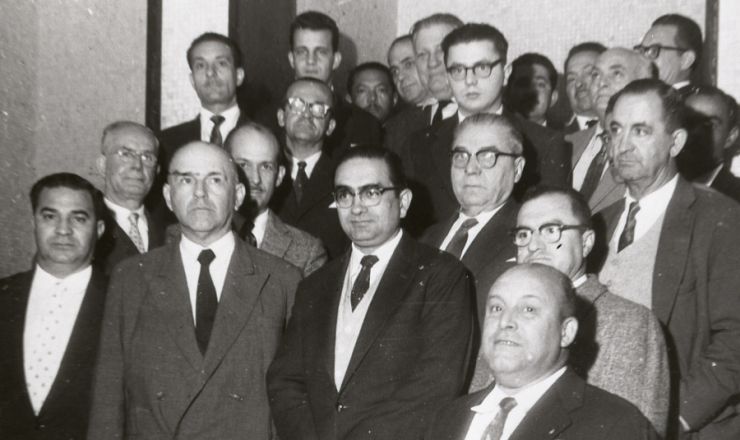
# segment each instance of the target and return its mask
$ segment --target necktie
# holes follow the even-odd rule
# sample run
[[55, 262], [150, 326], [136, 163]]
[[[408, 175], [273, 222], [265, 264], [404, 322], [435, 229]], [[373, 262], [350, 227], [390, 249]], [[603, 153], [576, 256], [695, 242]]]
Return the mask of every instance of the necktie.
[[597, 124], [598, 123], [598, 119], [591, 119], [586, 122], [586, 128], [590, 128]]
[[369, 287], [369, 283], [371, 267], [378, 262], [378, 257], [373, 255], [366, 255], [361, 260], [361, 270], [353, 284], [350, 297], [352, 310], [354, 311], [356, 307], [362, 299]]
[[302, 199], [304, 192], [305, 187], [308, 182], [308, 177], [306, 171], [306, 162], [301, 160], [298, 164], [298, 171], [293, 186], [296, 195], [296, 199], [299, 204]]
[[607, 160], [607, 146], [602, 137], [598, 135], [596, 142], [599, 142], [601, 146], [599, 151], [592, 161], [587, 170], [580, 192], [586, 200], [589, 200], [599, 183], [601, 179]]
[[434, 126], [441, 122], [443, 119], [443, 110], [447, 105], [451, 103], [451, 101], [449, 100], [442, 100], [438, 102], [438, 106], [436, 111], [432, 119], [432, 124], [430, 125]]
[[213, 115], [210, 119], [214, 125], [212, 129], [210, 139], [210, 143], [215, 144], [219, 146], [223, 146], [223, 139], [220, 130], [220, 126], [225, 120], [224, 116], [218, 115]]
[[508, 414], [517, 404], [516, 400], [511, 397], [506, 397], [499, 402], [500, 409], [489, 426], [488, 427], [481, 438], [481, 440], [500, 440]]
[[205, 354], [208, 345], [211, 332], [215, 318], [218, 302], [215, 287], [209, 271], [209, 265], [215, 259], [215, 255], [213, 251], [209, 249], [205, 249], [198, 255], [198, 260], [201, 265], [197, 286], [196, 305], [196, 337], [201, 353]]
[[618, 244], [618, 252], [622, 251], [626, 247], [633, 243], [634, 237], [634, 232], [636, 224], [636, 216], [640, 209], [639, 203], [636, 201], [630, 203], [628, 210], [627, 218], [624, 230], [620, 236]]
[[146, 250], [138, 227], [138, 222], [139, 214], [132, 212], [128, 218], [130, 224], [128, 234], [138, 251], [143, 254]]
[[477, 225], [478, 221], [474, 218], [469, 218], [464, 221], [458, 229], [448, 244], [445, 250], [460, 260], [468, 238], [468, 231], [473, 227]]

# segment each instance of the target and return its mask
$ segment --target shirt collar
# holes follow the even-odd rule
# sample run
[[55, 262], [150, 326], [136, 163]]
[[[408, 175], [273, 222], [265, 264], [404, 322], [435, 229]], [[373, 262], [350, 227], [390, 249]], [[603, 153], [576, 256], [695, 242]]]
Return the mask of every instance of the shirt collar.
[[499, 411], [499, 402], [506, 397], [512, 397], [516, 399], [517, 404], [515, 408], [520, 411], [526, 412], [533, 407], [536, 403], [565, 372], [567, 367], [563, 366], [552, 374], [535, 383], [529, 385], [525, 388], [512, 395], [507, 394], [496, 384], [493, 389], [479, 405], [471, 407], [471, 410], [478, 413], [495, 413]]
[[[577, 121], [579, 129], [582, 130], [589, 128], [587, 124], [589, 121], [596, 120], [596, 118], [576, 114], [575, 116], [575, 120]], [[597, 126], [600, 127], [600, 125], [597, 120]]]
[[588, 277], [586, 276], [588, 275], [584, 274], [572, 282], [575, 289], [581, 286], [586, 282]]
[[265, 234], [267, 222], [269, 217], [269, 209], [265, 209], [264, 211], [260, 213], [254, 218], [253, 223], [252, 233], [259, 247], [262, 243]]
[[202, 250], [209, 249], [213, 251], [216, 257], [214, 261], [223, 258], [230, 257], [235, 247], [235, 241], [233, 233], [229, 230], [225, 235], [209, 245], [208, 247], [204, 247], [187, 238], [184, 234], [181, 234], [180, 248], [181, 252], [186, 258], [197, 261], [199, 255]]
[[685, 80], [676, 83], [672, 85], [672, 89], [673, 88], [677, 90], [690, 85], [690, 81], [689, 80]]
[[105, 205], [112, 211], [114, 212], [116, 219], [121, 219], [128, 220], [128, 218], [131, 213], [135, 213], [139, 214], [139, 218], [145, 217], [145, 211], [143, 203], [140, 207], [133, 211], [119, 205], [109, 199], [110, 198], [105, 197], [104, 200]]
[[298, 159], [294, 157], [291, 157], [292, 165], [291, 172], [291, 176], [294, 181], [296, 177], [298, 170], [298, 162], [303, 161], [307, 164], [305, 169], [307, 177], [311, 178], [310, 177], [315, 167], [321, 156], [322, 151], [320, 150], [303, 159]]
[[[396, 234], [371, 253], [377, 257], [379, 261], [387, 262], [391, 257], [402, 237], [403, 232], [400, 228]], [[359, 267], [361, 259], [366, 255], [353, 243], [352, 244], [351, 255], [349, 265], [350, 272]]]
[[[676, 187], [678, 179], [678, 172], [674, 177], [658, 189], [643, 197], [639, 202], [641, 209], [649, 208], [657, 212], [665, 210]], [[630, 203], [637, 201], [630, 193], [628, 188], [626, 194], [626, 199], [627, 207]]]
[[76, 284], [84, 282], [86, 284], [90, 278], [92, 273], [92, 266], [88, 265], [83, 269], [71, 274], [64, 278], [58, 278], [46, 271], [38, 264], [36, 264], [36, 268], [34, 274], [34, 278], [38, 281], [50, 284], [53, 284], [61, 282], [72, 284]]
[[[224, 117], [224, 122], [221, 124], [226, 124], [231, 125], [232, 122], [235, 125], [238, 120], [240, 116], [240, 108], [236, 104], [220, 113], [219, 115]], [[201, 122], [207, 121], [212, 124], [211, 117], [217, 115], [202, 106], [200, 114], [201, 116]]]
[[[455, 109], [457, 112], [458, 118], [460, 123], [461, 123], [468, 117], [472, 115], [469, 115], [465, 116], [461, 110], [456, 106]], [[503, 113], [503, 104], [501, 104], [498, 109], [490, 113], [501, 116]], [[447, 108], [444, 109], [447, 110]]]
[[459, 214], [459, 220], [461, 220], [461, 223], [470, 218], [475, 218], [478, 222], [476, 226], [482, 227], [486, 225], [495, 214], [508, 202], [504, 202], [499, 206], [491, 210], [487, 211], [482, 211], [477, 215], [472, 217], [465, 214], [461, 211]]

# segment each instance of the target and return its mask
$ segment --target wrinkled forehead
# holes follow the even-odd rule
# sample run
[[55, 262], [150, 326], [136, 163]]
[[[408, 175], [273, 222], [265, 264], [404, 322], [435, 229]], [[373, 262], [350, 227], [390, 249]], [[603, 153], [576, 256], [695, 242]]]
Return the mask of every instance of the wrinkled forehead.
[[235, 172], [234, 165], [230, 157], [225, 151], [213, 145], [202, 143], [190, 144], [182, 148], [176, 153], [171, 162], [169, 167], [171, 173], [184, 173], [196, 175], [221, 174], [228, 176]]
[[229, 145], [232, 155], [235, 159], [260, 160], [267, 158], [273, 161], [277, 161], [280, 149], [278, 142], [274, 137], [253, 129], [241, 129], [235, 134]]
[[560, 307], [560, 298], [565, 296], [560, 286], [560, 281], [550, 273], [557, 270], [551, 267], [533, 268], [523, 264], [508, 270], [498, 278], [489, 291], [488, 300], [499, 299], [509, 303], [513, 303], [530, 298], [559, 311]]
[[469, 125], [458, 131], [452, 146], [454, 148], [461, 147], [472, 153], [476, 152], [482, 148], [487, 147], [493, 147], [500, 152], [511, 153], [518, 153], [519, 148], [517, 148], [516, 141], [512, 135], [508, 127], [499, 123], [477, 123]]
[[126, 126], [111, 130], [105, 137], [103, 144], [106, 150], [123, 146], [141, 151], [157, 151], [157, 146], [156, 139], [148, 132], [142, 128], [134, 126]]
[[307, 81], [297, 81], [290, 86], [286, 94], [287, 98], [296, 97], [300, 98], [309, 103], [319, 103], [331, 105], [333, 100], [331, 91], [326, 85]]
[[388, 57], [388, 61], [391, 66], [399, 65], [401, 61], [407, 58], [412, 57], [413, 59], [414, 53], [413, 44], [411, 39], [406, 39], [397, 42], [392, 45], [389, 51]]
[[645, 45], [658, 44], [670, 46], [674, 46], [676, 43], [677, 27], [670, 25], [657, 25], [652, 27], [651, 27], [645, 35], [642, 44]]

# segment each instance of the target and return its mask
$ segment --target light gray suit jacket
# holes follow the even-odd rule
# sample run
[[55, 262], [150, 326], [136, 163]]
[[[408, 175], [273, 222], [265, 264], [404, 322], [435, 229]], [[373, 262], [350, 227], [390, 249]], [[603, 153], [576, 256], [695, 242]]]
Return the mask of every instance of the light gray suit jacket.
[[178, 243], [171, 243], [141, 256], [126, 260], [115, 269], [109, 288], [93, 391], [93, 399], [88, 438], [98, 440], [123, 439], [268, 439], [274, 437], [266, 390], [265, 375], [285, 329], [300, 273], [291, 265], [236, 239], [236, 246], [229, 265], [207, 351], [201, 356], [195, 337], [192, 310]]
[[[589, 200], [589, 205], [593, 213], [597, 212], [617, 201], [624, 197], [626, 189], [624, 184], [616, 181], [612, 173], [614, 171], [612, 167], [609, 167], [602, 177], [597, 187]], [[571, 144], [572, 150], [571, 169], [574, 169], [576, 164], [596, 133], [598, 127], [595, 124], [593, 127], [566, 135], [565, 140]]]
[[308, 233], [286, 224], [272, 211], [272, 210], [268, 210], [268, 220], [266, 226], [265, 233], [259, 248], [292, 264], [299, 268], [305, 277], [321, 267], [327, 260], [327, 255], [321, 240]]

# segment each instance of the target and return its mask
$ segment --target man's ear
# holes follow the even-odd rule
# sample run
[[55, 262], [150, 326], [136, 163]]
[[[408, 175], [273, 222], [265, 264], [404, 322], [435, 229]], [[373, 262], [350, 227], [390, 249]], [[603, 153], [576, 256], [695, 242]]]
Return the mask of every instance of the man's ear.
[[689, 70], [696, 61], [697, 60], [696, 53], [691, 50], [687, 50], [681, 54], [681, 66], [682, 70]]
[[408, 188], [404, 188], [399, 195], [400, 205], [400, 217], [405, 218], [409, 208], [412, 201], [413, 195], [412, 191]]
[[342, 60], [342, 56], [341, 52], [337, 50], [334, 54], [334, 59], [333, 63], [332, 68], [333, 71], [337, 69], [340, 65]]
[[559, 98], [559, 93], [557, 89], [556, 89], [552, 91], [551, 95], [550, 108], [554, 107], [557, 102]]
[[520, 156], [515, 158], [514, 162], [515, 170], [514, 182], [517, 183], [521, 179], [526, 162], [526, 159], [522, 156]]
[[583, 259], [585, 260], [592, 250], [594, 246], [595, 242], [595, 231], [591, 229], [586, 229], [582, 234], [582, 245]]
[[97, 220], [96, 230], [97, 234], [97, 238], [100, 239], [104, 233], [105, 229], [105, 224], [104, 220], [100, 219]]
[[330, 136], [333, 132], [336, 126], [336, 122], [332, 117], [329, 122], [326, 129], [325, 133], [327, 137]]
[[507, 83], [508, 85], [509, 78], [511, 74], [513, 69], [511, 64], [509, 64], [505, 66], [504, 71], [504, 80], [502, 88], [503, 86], [504, 88]]
[[245, 78], [245, 72], [243, 68], [239, 67], [236, 70], [236, 82], [237, 86], [241, 86]]
[[288, 58], [291, 69], [295, 71], [295, 60], [294, 55], [292, 51], [289, 51], [288, 54]]
[[353, 102], [351, 94], [348, 91], [345, 95], [345, 101], [349, 104], [353, 104]]
[[235, 186], [235, 203], [234, 210], [238, 210], [241, 206], [243, 202], [246, 195], [246, 187], [241, 183], [237, 183]]
[[724, 149], [728, 149], [732, 146], [733, 146], [737, 139], [738, 139], [738, 135], [740, 134], [740, 129], [736, 126], [731, 129], [725, 142]]
[[578, 320], [574, 317], [565, 318], [561, 324], [561, 341], [560, 346], [563, 348], [570, 346], [573, 342], [576, 336], [578, 328]]
[[194, 80], [192, 70], [190, 74], [189, 73], [189, 78], [191, 86], [195, 89]]
[[278, 125], [281, 127], [285, 127], [285, 111], [281, 108], [277, 110], [277, 115]]
[[170, 191], [171, 191], [171, 187], [170, 187], [169, 183], [165, 183], [162, 188], [163, 196], [165, 200], [167, 206], [170, 211], [174, 212], [172, 207]]
[[285, 166], [281, 165], [278, 168], [278, 173], [276, 178], [276, 182], [275, 186], [277, 187], [280, 186], [284, 178], [286, 171], [286, 170]]
[[686, 143], [688, 134], [685, 129], [680, 128], [676, 130], [672, 133], [673, 144], [670, 148], [669, 152], [671, 157], [675, 158], [680, 152], [684, 147]]
[[96, 169], [98, 173], [102, 176], [105, 176], [105, 172], [107, 159], [105, 155], [101, 154], [96, 160]]

